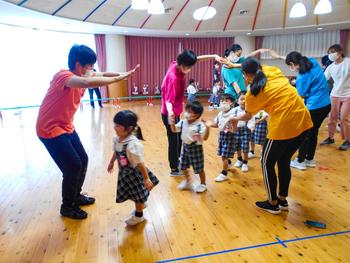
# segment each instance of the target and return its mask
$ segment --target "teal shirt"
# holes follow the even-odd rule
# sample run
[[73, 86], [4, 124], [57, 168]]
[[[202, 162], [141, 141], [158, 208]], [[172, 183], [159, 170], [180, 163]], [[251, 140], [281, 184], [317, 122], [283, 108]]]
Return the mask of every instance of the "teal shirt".
[[[235, 90], [232, 84], [234, 82], [236, 82], [242, 91], [246, 91], [246, 87], [243, 76], [242, 70], [239, 68], [230, 68], [222, 67], [222, 78], [224, 82], [225, 88], [224, 93], [231, 94], [235, 99], [236, 100], [238, 99], [238, 95]], [[240, 58], [241, 59], [237, 63], [241, 63], [246, 59], [244, 58]]]

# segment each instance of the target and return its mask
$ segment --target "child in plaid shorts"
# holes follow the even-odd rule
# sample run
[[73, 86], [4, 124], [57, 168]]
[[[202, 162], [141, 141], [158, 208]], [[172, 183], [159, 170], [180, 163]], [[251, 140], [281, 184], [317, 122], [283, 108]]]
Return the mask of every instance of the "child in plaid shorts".
[[203, 107], [200, 102], [196, 101], [186, 103], [186, 110], [184, 114], [185, 119], [181, 119], [175, 126], [174, 122], [170, 125], [173, 132], [181, 132], [182, 148], [180, 159], [180, 168], [186, 179], [180, 183], [178, 187], [181, 190], [192, 189], [192, 185], [189, 170], [190, 166], [192, 166], [195, 174], [199, 174], [200, 178], [200, 184], [194, 186], [193, 190], [198, 193], [203, 192], [207, 190], [204, 168], [204, 158], [202, 142], [209, 137], [209, 128], [199, 119], [203, 112]]
[[234, 116], [234, 105], [235, 101], [234, 97], [230, 94], [222, 94], [221, 99], [220, 108], [221, 110], [215, 118], [214, 121], [207, 121], [207, 126], [217, 128], [219, 129], [218, 148], [218, 154], [222, 159], [222, 171], [215, 179], [216, 182], [220, 182], [224, 181], [228, 179], [228, 171], [231, 164], [230, 158], [234, 158], [233, 157], [237, 149], [237, 144], [234, 135], [234, 128], [230, 122], [227, 122], [230, 116]]
[[250, 146], [250, 150], [248, 154], [248, 158], [252, 158], [255, 157], [255, 144], [257, 144], [263, 146], [265, 142], [267, 134], [267, 122], [268, 114], [264, 111], [260, 111], [254, 116], [253, 117], [254, 122], [253, 122], [251, 127], [250, 128], [252, 132], [251, 135]]
[[[237, 143], [237, 160], [234, 166], [241, 169], [242, 172], [248, 172], [249, 168], [248, 167], [248, 162], [249, 144], [251, 136], [251, 132], [249, 128], [248, 127], [248, 122], [249, 122], [253, 121], [251, 120], [247, 121], [238, 121], [237, 125], [237, 129], [234, 133], [234, 136]], [[235, 118], [236, 117], [245, 114], [245, 96], [246, 92], [242, 90], [239, 96], [238, 101], [239, 106], [238, 106], [233, 109]], [[242, 153], [243, 151], [243, 155], [242, 157]]]
[[143, 146], [139, 140], [143, 140], [141, 129], [137, 126], [137, 118], [136, 114], [128, 110], [124, 110], [117, 113], [114, 118], [114, 127], [117, 136], [113, 140], [113, 148], [114, 152], [112, 157], [108, 166], [108, 172], [112, 173], [115, 161], [117, 160], [119, 168], [118, 179], [116, 202], [119, 203], [123, 202], [127, 200], [132, 200], [135, 204], [135, 211], [124, 221], [128, 225], [135, 225], [144, 221], [143, 210], [145, 207], [145, 202], [147, 201], [149, 194], [153, 187], [159, 183], [159, 181], [153, 173], [147, 169], [144, 162]]

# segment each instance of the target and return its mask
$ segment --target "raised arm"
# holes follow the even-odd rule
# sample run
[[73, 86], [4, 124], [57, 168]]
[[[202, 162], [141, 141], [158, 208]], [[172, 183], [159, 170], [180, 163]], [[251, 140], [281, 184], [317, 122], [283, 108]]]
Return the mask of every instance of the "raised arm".
[[272, 49], [268, 49], [268, 51], [271, 57], [275, 59], [279, 59], [284, 60], [286, 59], [286, 56], [283, 56], [279, 54], [274, 50]]
[[245, 56], [248, 57], [252, 57], [258, 55], [256, 54], [264, 53], [269, 51], [269, 49], [267, 49], [261, 48], [263, 49], [259, 49], [254, 51], [247, 55]]
[[226, 59], [219, 56], [215, 54], [211, 55], [203, 55], [197, 56], [197, 62], [201, 62], [206, 61], [211, 59], [215, 59], [218, 62], [222, 64], [225, 64], [226, 63]]

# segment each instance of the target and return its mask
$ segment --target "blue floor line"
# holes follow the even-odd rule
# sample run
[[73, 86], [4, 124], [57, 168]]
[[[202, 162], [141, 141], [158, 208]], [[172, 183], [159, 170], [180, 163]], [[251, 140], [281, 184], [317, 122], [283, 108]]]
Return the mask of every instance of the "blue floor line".
[[350, 233], [350, 229], [345, 231], [341, 231], [329, 233], [310, 236], [309, 236], [298, 238], [284, 240], [280, 240], [277, 236], [276, 238], [277, 240], [276, 242], [272, 242], [249, 246], [219, 251], [200, 254], [189, 256], [176, 258], [165, 260], [158, 261], [155, 263], [163, 263], [179, 261], [197, 258], [215, 255], [229, 253], [239, 251], [252, 249], [276, 245], [281, 245], [287, 248], [286, 244], [284, 243], [289, 243], [301, 241], [311, 239], [320, 238], [330, 236], [341, 235]]

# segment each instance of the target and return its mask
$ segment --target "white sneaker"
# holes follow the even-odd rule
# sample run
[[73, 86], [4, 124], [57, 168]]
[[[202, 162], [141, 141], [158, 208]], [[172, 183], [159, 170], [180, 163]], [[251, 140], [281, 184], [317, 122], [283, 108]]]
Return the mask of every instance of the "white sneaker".
[[248, 172], [249, 169], [247, 164], [242, 164], [241, 171], [244, 172]]
[[195, 192], [200, 193], [204, 192], [208, 189], [207, 188], [205, 184], [199, 184], [195, 186], [194, 189]]
[[336, 127], [336, 131], [339, 132], [341, 132], [341, 127], [339, 123]]
[[316, 162], [313, 158], [313, 160], [309, 160], [305, 159], [305, 163], [307, 167], [315, 168], [316, 166]]
[[227, 180], [228, 180], [228, 176], [221, 173], [215, 178], [216, 183], [217, 182], [221, 182]]
[[243, 162], [239, 160], [238, 159], [234, 165], [234, 167], [240, 168], [242, 166]]
[[131, 215], [130, 217], [125, 220], [125, 223], [130, 226], [133, 226], [138, 224], [144, 221], [146, 219], [142, 216], [143, 217], [136, 217], [135, 215]]
[[189, 181], [185, 180], [184, 180], [182, 181], [181, 181], [179, 185], [176, 187], [180, 190], [192, 190], [192, 185]]
[[306, 170], [306, 166], [305, 161], [301, 163], [297, 161], [299, 160], [296, 159], [294, 161], [293, 159], [290, 163], [290, 166], [294, 168], [296, 168], [300, 170]]
[[255, 157], [255, 153], [249, 152], [248, 155], [248, 159], [254, 158]]
[[212, 106], [210, 106], [208, 107], [210, 111], [214, 109], [214, 107]]

